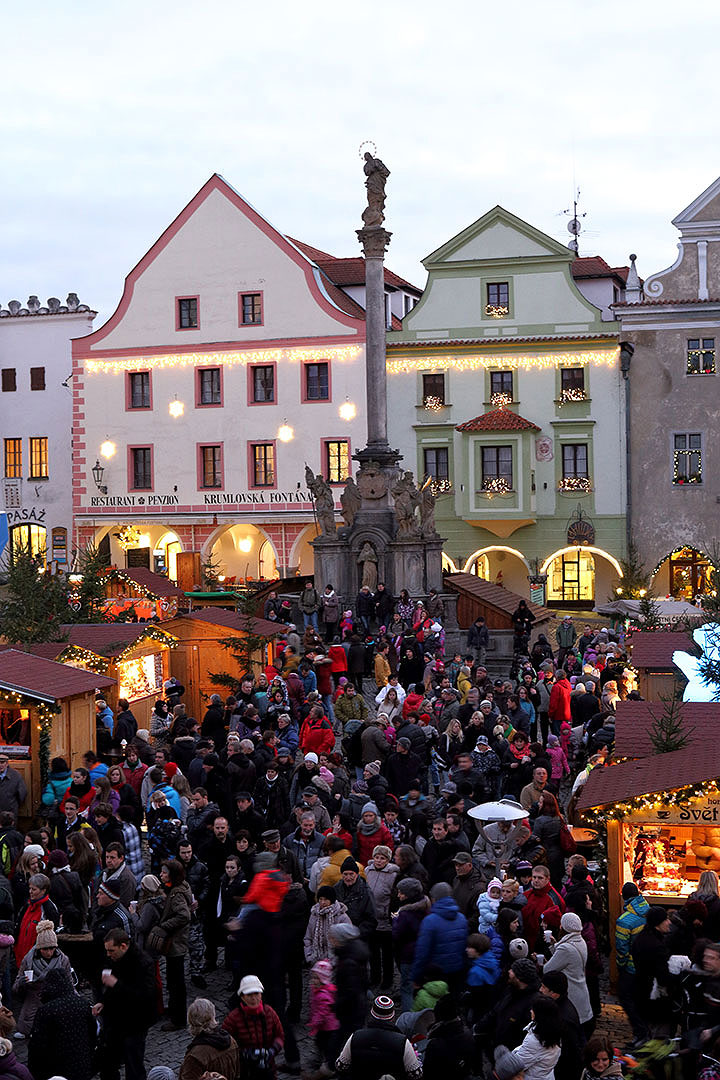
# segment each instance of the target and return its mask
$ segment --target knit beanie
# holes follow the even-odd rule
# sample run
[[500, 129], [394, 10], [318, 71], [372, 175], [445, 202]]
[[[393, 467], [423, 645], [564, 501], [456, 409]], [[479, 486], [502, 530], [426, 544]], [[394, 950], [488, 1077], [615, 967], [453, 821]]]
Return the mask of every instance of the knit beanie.
[[638, 896], [640, 892], [634, 882], [627, 882], [622, 885], [621, 895], [623, 900], [627, 901]]
[[528, 943], [522, 938], [516, 938], [510, 941], [508, 948], [509, 953], [512, 960], [525, 959], [528, 957]]
[[333, 972], [333, 968], [331, 962], [325, 958], [316, 962], [311, 969], [312, 973], [317, 977], [320, 982], [326, 985], [332, 982]]
[[668, 917], [668, 913], [666, 909], [658, 905], [650, 907], [646, 917], [646, 925], [651, 928], [655, 928], [664, 922]]
[[45, 851], [41, 844], [29, 844], [24, 849], [23, 854], [35, 855], [39, 859], [44, 859], [45, 855]]
[[374, 999], [371, 1009], [371, 1016], [376, 1019], [389, 1022], [393, 1020], [395, 1016], [395, 1008], [394, 1001], [389, 997], [385, 995], [381, 995]]
[[364, 772], [368, 773], [369, 775], [376, 776], [380, 774], [381, 767], [379, 762], [374, 761], [368, 763], [364, 768]]
[[141, 882], [141, 887], [147, 892], [154, 894], [159, 892], [161, 887], [161, 883], [157, 876], [149, 874], [142, 877]]
[[332, 886], [324, 885], [319, 888], [316, 895], [318, 900], [323, 898], [328, 900], [333, 904], [337, 899], [336, 891]]
[[60, 849], [54, 849], [49, 853], [48, 866], [52, 869], [59, 869], [69, 865], [68, 857], [66, 853]]
[[537, 989], [540, 983], [539, 973], [535, 963], [531, 960], [526, 958], [515, 960], [512, 964], [510, 969], [520, 981], [530, 989]]
[[378, 845], [374, 847], [372, 854], [373, 858], [377, 855], [384, 857], [390, 862], [392, 858], [392, 852], [388, 846], [384, 845]]
[[341, 873], [344, 873], [346, 871], [351, 871], [355, 873], [359, 873], [359, 868], [357, 863], [352, 856], [347, 856], [341, 865]]
[[494, 888], [502, 890], [502, 883], [499, 878], [494, 878], [490, 880], [487, 888], [489, 893], [490, 888]]
[[39, 949], [44, 948], [53, 948], [57, 947], [57, 939], [52, 921], [48, 920], [40, 920], [37, 925], [36, 947]]
[[582, 930], [582, 922], [579, 916], [573, 912], [567, 912], [561, 916], [560, 926], [563, 931], [567, 933], [575, 932], [579, 934]]
[[397, 888], [397, 892], [403, 894], [409, 901], [413, 902], [419, 900], [423, 895], [423, 891], [421, 883], [416, 878], [403, 878], [398, 883]]
[[370, 802], [365, 803], [362, 809], [362, 814], [368, 813], [372, 813], [377, 816], [379, 816], [378, 806], [372, 801], [368, 801]]

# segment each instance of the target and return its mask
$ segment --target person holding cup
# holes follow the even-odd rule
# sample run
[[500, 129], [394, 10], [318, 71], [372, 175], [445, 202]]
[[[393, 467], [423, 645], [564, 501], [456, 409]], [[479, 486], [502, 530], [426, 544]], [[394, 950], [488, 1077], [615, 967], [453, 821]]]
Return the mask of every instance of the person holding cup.
[[564, 912], [560, 921], [561, 938], [553, 947], [551, 955], [544, 965], [544, 973], [562, 971], [566, 976], [568, 983], [568, 996], [577, 1011], [585, 1036], [589, 1036], [594, 1025], [593, 1012], [585, 976], [585, 968], [587, 961], [587, 946], [582, 935], [582, 921], [575, 912]]
[[63, 970], [71, 977], [72, 969], [68, 957], [59, 949], [53, 923], [49, 920], [40, 920], [37, 925], [36, 942], [21, 961], [13, 987], [13, 994], [16, 1000], [22, 1002], [21, 1008], [17, 1018], [17, 1028], [14, 1038], [23, 1039], [30, 1033], [35, 1015], [41, 1003], [41, 996], [48, 974], [52, 971]]

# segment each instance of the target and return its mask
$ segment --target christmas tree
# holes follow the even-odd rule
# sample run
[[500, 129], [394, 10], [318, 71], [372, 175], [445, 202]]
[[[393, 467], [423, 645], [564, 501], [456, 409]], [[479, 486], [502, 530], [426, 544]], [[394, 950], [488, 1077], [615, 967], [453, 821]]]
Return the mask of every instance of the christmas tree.
[[661, 696], [660, 700], [664, 706], [662, 714], [657, 715], [649, 708], [653, 721], [649, 733], [651, 742], [656, 753], [665, 753], [681, 749], [687, 744], [692, 731], [688, 731], [683, 727], [682, 704], [677, 684], [676, 683], [672, 696]]
[[42, 553], [33, 554], [25, 547], [8, 554], [3, 570], [7, 580], [3, 599], [0, 603], [0, 636], [12, 644], [28, 644], [62, 640], [61, 625], [68, 621], [68, 584], [66, 576], [47, 574]]
[[246, 675], [252, 677], [258, 671], [262, 671], [265, 665], [264, 660], [267, 637], [254, 631], [256, 601], [252, 590], [248, 589], [236, 595], [236, 612], [246, 618], [245, 631], [242, 637], [235, 636], [219, 640], [220, 645], [227, 650], [236, 666], [236, 672], [210, 673], [211, 681], [217, 685], [226, 687], [233, 693], [239, 690], [242, 680]]

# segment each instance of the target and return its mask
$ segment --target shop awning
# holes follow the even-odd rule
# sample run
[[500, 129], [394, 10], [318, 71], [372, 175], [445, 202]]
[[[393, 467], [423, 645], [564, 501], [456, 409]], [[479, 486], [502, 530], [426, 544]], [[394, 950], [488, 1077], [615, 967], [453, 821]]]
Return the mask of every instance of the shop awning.
[[[707, 618], [702, 610], [686, 601], [670, 600], [655, 600], [654, 602], [658, 610], [658, 616], [661, 620], [670, 623], [680, 619], [686, 619], [698, 622]], [[641, 623], [640, 610], [641, 601], [628, 599], [608, 602], [598, 605], [593, 609], [597, 614], [619, 618], [631, 618]]]
[[[663, 702], [635, 701], [618, 702], [616, 711], [614, 755], [618, 758], [642, 758], [654, 755], [653, 760], [658, 760], [649, 734], [656, 719], [663, 716], [665, 709]], [[684, 730], [687, 734], [690, 742], [701, 742], [706, 745], [708, 739], [720, 740], [720, 702], [683, 702], [679, 707]]]
[[700, 784], [720, 777], [720, 739], [709, 742], [700, 740], [691, 742], [682, 749], [592, 770], [578, 800], [578, 810], [602, 807], [649, 795], [672, 791], [676, 789]]

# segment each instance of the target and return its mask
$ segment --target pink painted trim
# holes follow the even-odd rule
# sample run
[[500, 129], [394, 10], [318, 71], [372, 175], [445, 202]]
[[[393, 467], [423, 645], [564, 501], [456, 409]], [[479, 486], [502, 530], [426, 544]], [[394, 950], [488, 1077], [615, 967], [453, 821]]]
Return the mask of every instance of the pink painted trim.
[[[264, 290], [259, 289], [255, 290], [246, 290], [238, 293], [238, 326], [243, 329], [254, 326], [261, 326], [265, 324], [265, 319]], [[243, 306], [242, 302], [244, 296], [260, 296], [261, 318], [259, 322], [255, 322], [247, 323], [243, 322]]]
[[[247, 365], [247, 402], [248, 406], [273, 406], [278, 404], [279, 390], [277, 372], [277, 361], [273, 361], [266, 364], [251, 364]], [[253, 370], [258, 367], [273, 367], [273, 375], [274, 401], [265, 402], [257, 402], [253, 400], [254, 388]]]
[[[205, 365], [195, 368], [195, 407], [203, 409], [212, 408], [222, 408], [224, 405], [224, 367], [215, 365]], [[205, 370], [219, 370], [220, 374], [220, 403], [201, 403], [201, 385], [200, 372]]]
[[328, 443], [337, 442], [345, 442], [348, 447], [348, 467], [350, 472], [352, 472], [352, 453], [351, 438], [344, 436], [339, 436], [335, 437], [326, 437], [321, 440], [321, 471], [323, 476], [327, 479], [329, 484], [337, 486], [343, 486], [347, 478], [344, 478], [339, 481], [333, 481], [329, 480], [328, 473], [327, 447]]
[[[147, 491], [154, 492], [154, 443], [127, 445], [127, 490], [132, 492], [136, 491], [143, 492]], [[132, 450], [149, 449], [151, 452], [150, 464], [151, 462], [151, 486], [148, 488], [135, 488], [133, 485], [134, 474]]]
[[[199, 295], [183, 294], [174, 298], [175, 312], [175, 330], [181, 332], [199, 330], [201, 325], [200, 308], [200, 302]], [[179, 300], [196, 300], [197, 325], [190, 327], [184, 327], [180, 325], [180, 321]]]
[[128, 310], [133, 294], [135, 285], [142, 274], [157, 258], [174, 237], [211, 194], [216, 191], [220, 192], [260, 230], [278, 246], [304, 273], [309, 290], [320, 307], [340, 324], [354, 328], [356, 338], [363, 341], [365, 336], [365, 322], [337, 309], [324, 297], [316, 280], [312, 263], [281, 234], [266, 221], [218, 174], [214, 173], [151, 247], [126, 277], [123, 293], [116, 310], [107, 322], [91, 334], [81, 338], [73, 339], [73, 355], [87, 355], [91, 355], [91, 346], [104, 339], [120, 322]]
[[[257, 490], [277, 490], [278, 471], [277, 440], [256, 440], [247, 443], [248, 471], [248, 489]], [[273, 448], [274, 472], [274, 482], [270, 485], [256, 485], [253, 480], [255, 479], [253, 447], [257, 445], [271, 445]]]
[[[326, 360], [319, 360], [303, 361], [300, 366], [301, 372], [301, 386], [300, 390], [302, 403], [324, 405], [332, 403], [332, 363], [329, 358]], [[306, 396], [307, 384], [307, 377], [306, 370], [309, 364], [327, 363], [328, 369], [328, 397], [323, 399], [311, 399]]]
[[[220, 491], [224, 488], [224, 442], [218, 443], [210, 443], [196, 444], [197, 487], [198, 491], [206, 490], [211, 491], [215, 490]], [[216, 487], [209, 487], [204, 484], [203, 450], [210, 447], [219, 447], [220, 451], [220, 484]]]
[[[144, 371], [126, 371], [125, 388], [125, 412], [135, 412], [152, 411], [153, 407], [153, 387], [152, 372], [149, 368]], [[132, 392], [131, 388], [132, 376], [138, 374], [148, 374], [149, 378], [149, 406], [132, 407]]]
[[[174, 354], [196, 353], [203, 348], [214, 353], [223, 351], [244, 352], [289, 348], [311, 347], [315, 349], [325, 346], [361, 345], [365, 343], [349, 336], [338, 336], [299, 337], [288, 339], [256, 339], [252, 341], [237, 341], [187, 344], [168, 344], [161, 346], [137, 346], [74, 353], [77, 359], [88, 360], [112, 359], [117, 357], [166, 355], [170, 351]], [[86, 339], [73, 339], [79, 343]]]

